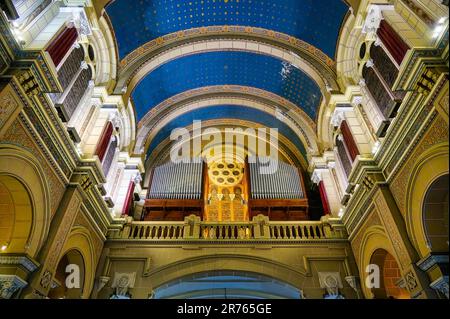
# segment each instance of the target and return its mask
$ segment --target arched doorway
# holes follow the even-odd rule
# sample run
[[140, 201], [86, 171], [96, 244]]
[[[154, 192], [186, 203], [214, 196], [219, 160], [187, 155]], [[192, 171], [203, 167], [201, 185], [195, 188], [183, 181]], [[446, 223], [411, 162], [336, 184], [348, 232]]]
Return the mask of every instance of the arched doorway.
[[154, 299], [253, 299], [300, 299], [300, 291], [291, 285], [267, 276], [253, 273], [238, 271], [209, 271], [185, 276], [165, 284], [155, 289], [154, 294]]
[[2, 253], [25, 253], [29, 245], [29, 237], [32, 229], [33, 213], [32, 203], [28, 191], [22, 183], [17, 179], [8, 175], [0, 175], [0, 248]]
[[[85, 266], [83, 257], [78, 250], [72, 249], [65, 254], [60, 260], [57, 267], [52, 287], [49, 292], [48, 297], [52, 299], [79, 299], [82, 297], [85, 277]], [[74, 287], [70, 286], [74, 283], [78, 283]], [[71, 277], [68, 279], [69, 274]], [[69, 288], [67, 284], [70, 284]]]
[[375, 299], [409, 299], [410, 297], [408, 291], [398, 286], [398, 282], [401, 278], [401, 274], [400, 269], [397, 262], [393, 256], [387, 251], [383, 249], [377, 249], [372, 255], [370, 262], [370, 264], [378, 266], [380, 278], [378, 288], [372, 288], [372, 292]]
[[427, 190], [424, 200], [422, 209], [423, 213], [423, 221], [424, 229], [428, 245], [432, 253], [448, 253], [449, 247], [449, 184], [449, 175], [445, 174], [434, 181]]

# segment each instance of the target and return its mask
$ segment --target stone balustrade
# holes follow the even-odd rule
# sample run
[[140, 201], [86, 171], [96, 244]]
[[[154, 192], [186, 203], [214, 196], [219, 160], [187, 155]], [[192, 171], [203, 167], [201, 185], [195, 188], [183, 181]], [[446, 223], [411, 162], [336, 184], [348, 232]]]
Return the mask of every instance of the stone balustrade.
[[320, 221], [291, 221], [281, 222], [269, 221], [268, 217], [261, 215], [254, 217], [252, 221], [246, 222], [209, 222], [201, 221], [199, 217], [192, 215], [185, 218], [185, 221], [163, 221], [159, 222], [155, 221], [133, 221], [130, 219], [126, 220], [121, 227], [116, 227], [109, 230], [108, 240], [129, 240], [152, 241], [258, 241], [262, 240], [271, 241], [301, 241], [336, 240], [343, 240], [347, 239], [347, 234], [343, 225], [339, 219], [325, 217]]

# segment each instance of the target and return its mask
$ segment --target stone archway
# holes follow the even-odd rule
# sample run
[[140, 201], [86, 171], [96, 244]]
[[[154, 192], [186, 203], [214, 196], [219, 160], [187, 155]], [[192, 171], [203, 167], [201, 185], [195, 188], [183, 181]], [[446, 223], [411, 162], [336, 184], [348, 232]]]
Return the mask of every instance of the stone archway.
[[[37, 255], [48, 233], [51, 212], [50, 193], [43, 169], [40, 163], [31, 153], [12, 145], [0, 146], [0, 175], [2, 179], [3, 188], [15, 190], [10, 193], [19, 195], [15, 200], [12, 194], [10, 200], [15, 201], [21, 205], [25, 205], [22, 209], [18, 210], [21, 215], [21, 221], [30, 218], [31, 229], [28, 232], [28, 239], [24, 242], [20, 244], [21, 248], [16, 247], [13, 252], [13, 246], [4, 251], [15, 253], [25, 253], [33, 258]], [[22, 222], [20, 238], [26, 235], [23, 233], [26, 232]], [[25, 209], [28, 207], [27, 196], [30, 204], [30, 209]], [[8, 204], [8, 199], [5, 198], [6, 202]]]
[[[82, 297], [85, 279], [85, 263], [82, 255], [77, 249], [71, 249], [64, 254], [60, 260], [56, 269], [55, 276], [53, 280], [53, 288], [50, 289], [48, 297], [52, 299], [78, 299]], [[68, 279], [68, 275], [72, 273], [76, 276]], [[74, 287], [70, 286], [75, 283]], [[75, 270], [71, 267], [76, 267]]]
[[25, 186], [17, 178], [7, 175], [0, 175], [0, 220], [2, 221], [0, 225], [0, 247], [2, 252], [9, 253], [22, 253], [26, 252], [29, 246], [29, 239], [32, 228], [33, 220], [33, 207], [29, 193]]
[[300, 290], [287, 283], [271, 277], [251, 272], [233, 271], [224, 271], [219, 270], [196, 273], [179, 278], [155, 288], [153, 296], [154, 299], [188, 299], [231, 298], [260, 299], [258, 298], [279, 299], [297, 299], [301, 298], [301, 294]]
[[389, 252], [381, 248], [374, 251], [370, 260], [370, 264], [378, 267], [380, 276], [379, 281], [379, 288], [375, 287], [371, 290], [375, 299], [409, 299], [410, 297], [408, 291], [398, 286], [398, 281], [401, 280], [401, 275], [399, 266], [396, 260]]

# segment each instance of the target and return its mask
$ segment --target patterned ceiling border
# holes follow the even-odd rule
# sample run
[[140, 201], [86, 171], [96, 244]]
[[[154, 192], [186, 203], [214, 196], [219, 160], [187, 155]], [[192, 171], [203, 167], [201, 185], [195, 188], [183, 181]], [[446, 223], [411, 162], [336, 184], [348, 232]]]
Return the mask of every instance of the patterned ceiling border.
[[[322, 90], [329, 89], [339, 93], [340, 89], [337, 79], [335, 62], [320, 50], [306, 42], [285, 34], [260, 28], [237, 26], [211, 26], [186, 30], [166, 35], [148, 42], [127, 55], [120, 63], [115, 91], [116, 95], [124, 92], [127, 99], [134, 88], [144, 76], [160, 65], [174, 59], [189, 55], [207, 52], [220, 51], [242, 51], [270, 55], [291, 63], [295, 59], [299, 59], [304, 68], [309, 68], [309, 71], [301, 69], [318, 83]], [[268, 52], [242, 47], [213, 47], [191, 51], [181, 49], [181, 54], [172, 53], [167, 61], [162, 61], [161, 57], [184, 46], [189, 45], [194, 47], [215, 42], [243, 41], [256, 46], [264, 45], [270, 48]], [[148, 70], [145, 67], [155, 61], [159, 62], [155, 67]], [[274, 55], [271, 51], [276, 51], [283, 56]]]
[[[278, 151], [291, 163], [306, 170], [308, 166], [307, 161], [294, 144], [290, 140], [280, 133], [278, 133], [278, 138], [279, 144]], [[170, 151], [173, 141], [168, 137], [155, 147], [146, 159], [146, 169], [162, 164], [170, 157]], [[225, 127], [227, 126], [232, 127], [253, 128], [251, 129], [263, 128], [264, 126], [258, 123], [249, 121], [224, 118], [221, 119], [218, 119], [202, 121], [202, 128], [205, 129], [211, 127]], [[188, 131], [192, 133], [193, 129], [192, 125], [190, 125], [185, 127]]]
[[175, 104], [186, 100], [189, 98], [201, 96], [208, 94], [220, 93], [223, 94], [241, 94], [274, 102], [275, 104], [283, 107], [290, 111], [291, 110], [300, 116], [311, 128], [316, 129], [316, 124], [300, 107], [286, 99], [278, 95], [268, 91], [252, 87], [236, 85], [219, 85], [215, 86], [208, 86], [186, 91], [179, 94], [175, 95], [152, 108], [138, 123], [138, 128], [140, 128], [148, 123], [149, 121], [154, 119], [159, 113]]
[[[139, 122], [135, 148], [135, 153], [139, 153], [142, 148], [147, 149], [150, 144], [152, 139], [162, 127], [158, 127], [159, 124], [175, 113], [179, 116], [197, 108], [191, 108], [192, 104], [202, 103], [198, 108], [218, 105], [218, 99], [232, 99], [240, 101], [244, 103], [233, 103], [233, 105], [241, 105], [257, 109], [276, 117], [276, 112], [286, 120], [286, 124], [296, 133], [301, 141], [305, 144], [306, 148], [313, 152], [318, 150], [315, 133], [316, 125], [299, 107], [277, 95], [266, 91], [250, 87], [234, 86], [227, 86], [225, 85], [200, 88], [184, 92], [173, 97], [163, 102], [149, 111], [143, 119]], [[267, 108], [271, 109], [275, 114], [269, 113]], [[189, 107], [189, 111], [180, 111]]]
[[188, 29], [168, 34], [150, 41], [135, 49], [120, 61], [120, 68], [124, 68], [149, 52], [152, 52], [170, 43], [177, 42], [184, 39], [192, 39], [199, 35], [208, 36], [224, 33], [231, 34], [236, 36], [241, 35], [247, 36], [251, 35], [263, 38], [272, 39], [290, 46], [291, 47], [307, 52], [315, 57], [324, 64], [331, 68], [335, 69], [335, 61], [319, 49], [309, 43], [292, 36], [282, 33], [262, 28], [245, 26], [232, 26], [225, 25], [221, 26], [211, 26]]

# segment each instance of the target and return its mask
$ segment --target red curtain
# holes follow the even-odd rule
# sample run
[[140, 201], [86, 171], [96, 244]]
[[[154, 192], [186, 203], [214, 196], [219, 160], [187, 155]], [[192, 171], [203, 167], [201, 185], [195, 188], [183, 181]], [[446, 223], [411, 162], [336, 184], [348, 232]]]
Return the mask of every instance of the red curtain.
[[320, 181], [318, 185], [321, 199], [324, 211], [324, 215], [326, 215], [330, 214], [330, 211], [328, 199], [323, 181]]
[[399, 66], [404, 58], [407, 52], [410, 48], [404, 41], [395, 31], [385, 20], [381, 20], [380, 26], [377, 31], [377, 34], [385, 46], [397, 63]]
[[50, 44], [47, 49], [47, 51], [51, 57], [53, 61], [55, 66], [58, 66], [66, 54], [75, 42], [78, 37], [77, 29], [73, 27], [71, 28], [66, 27]]
[[359, 151], [357, 146], [353, 138], [352, 134], [348, 125], [346, 121], [344, 119], [341, 124], [340, 129], [343, 136], [345, 145], [347, 146], [347, 150], [348, 150], [352, 161], [354, 161], [355, 160], [357, 155], [359, 155]]
[[133, 201], [133, 197], [135, 185], [134, 181], [130, 181], [126, 197], [124, 203], [123, 209], [122, 211], [122, 215], [128, 215], [128, 213], [131, 207]]
[[101, 136], [96, 149], [95, 153], [99, 158], [101, 162], [102, 162], [109, 144], [112, 135], [113, 129], [112, 123], [108, 122], [107, 126], [104, 129]]

